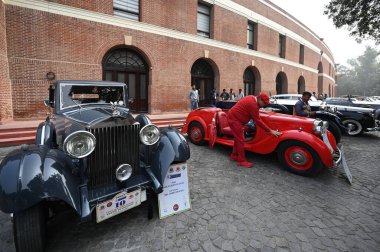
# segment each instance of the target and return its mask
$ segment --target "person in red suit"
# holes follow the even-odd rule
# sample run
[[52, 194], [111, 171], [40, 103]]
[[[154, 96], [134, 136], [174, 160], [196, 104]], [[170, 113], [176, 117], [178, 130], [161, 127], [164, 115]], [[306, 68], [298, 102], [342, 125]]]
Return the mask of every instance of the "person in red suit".
[[232, 131], [234, 138], [234, 144], [233, 151], [230, 157], [230, 160], [237, 161], [239, 166], [241, 166], [249, 168], [253, 166], [253, 163], [247, 161], [245, 157], [244, 142], [245, 141], [244, 134], [244, 125], [248, 123], [252, 119], [254, 120], [255, 124], [276, 137], [280, 136], [281, 133], [270, 128], [261, 120], [259, 113], [259, 109], [270, 103], [269, 96], [263, 93], [258, 96], [249, 95], [242, 98], [236, 105], [232, 107], [228, 113], [227, 117], [229, 125]]

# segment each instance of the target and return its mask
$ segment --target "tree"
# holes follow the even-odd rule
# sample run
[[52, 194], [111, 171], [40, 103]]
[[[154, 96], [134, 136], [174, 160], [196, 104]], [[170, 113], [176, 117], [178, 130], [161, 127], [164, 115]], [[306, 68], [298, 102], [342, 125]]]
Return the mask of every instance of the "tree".
[[324, 14], [328, 15], [329, 18], [333, 20], [334, 25], [338, 28], [345, 26], [347, 26], [351, 36], [355, 37], [359, 43], [363, 39], [374, 39], [377, 44], [380, 43], [380, 0], [331, 0], [330, 3], [325, 6]]
[[356, 59], [352, 59], [348, 61], [349, 67], [339, 65], [337, 71], [337, 95], [345, 95], [349, 94], [354, 95], [363, 95], [365, 96], [380, 95], [380, 66], [379, 57], [380, 53], [371, 47], [367, 47], [363, 55], [360, 56]]

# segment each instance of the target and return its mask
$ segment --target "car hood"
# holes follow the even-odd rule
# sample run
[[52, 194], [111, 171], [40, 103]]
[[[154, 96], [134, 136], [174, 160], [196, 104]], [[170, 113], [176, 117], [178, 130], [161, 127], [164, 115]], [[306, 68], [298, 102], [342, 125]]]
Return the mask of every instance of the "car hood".
[[271, 112], [260, 110], [260, 116], [269, 127], [273, 129], [277, 129], [281, 131], [284, 130], [297, 130], [300, 128], [307, 131], [311, 131], [313, 128], [315, 119], [290, 115]]
[[120, 113], [121, 114], [117, 116], [113, 116], [113, 110], [109, 107], [110, 108], [95, 107], [97, 108], [91, 107], [87, 107], [81, 109], [73, 110], [62, 113], [65, 118], [72, 120], [82, 125], [89, 126], [100, 123], [101, 122], [109, 120], [111, 118], [117, 117], [120, 118], [127, 118], [129, 114], [127, 109], [123, 108], [117, 108], [117, 109]]

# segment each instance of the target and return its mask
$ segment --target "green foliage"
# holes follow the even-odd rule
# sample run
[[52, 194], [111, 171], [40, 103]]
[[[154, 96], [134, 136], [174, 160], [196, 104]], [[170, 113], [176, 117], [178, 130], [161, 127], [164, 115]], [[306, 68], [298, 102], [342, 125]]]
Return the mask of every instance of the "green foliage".
[[348, 61], [349, 67], [343, 65], [339, 65], [337, 69], [337, 95], [345, 95], [349, 94], [354, 95], [362, 95], [367, 96], [380, 95], [380, 67], [379, 56], [380, 52], [371, 47], [367, 47], [363, 55], [359, 56], [357, 59], [351, 59]]
[[376, 43], [380, 43], [380, 0], [331, 0], [329, 4], [325, 6], [324, 14], [328, 15], [329, 18], [333, 20], [334, 25], [339, 28], [346, 26], [350, 32], [350, 35], [356, 37], [359, 42], [362, 39], [374, 39]]

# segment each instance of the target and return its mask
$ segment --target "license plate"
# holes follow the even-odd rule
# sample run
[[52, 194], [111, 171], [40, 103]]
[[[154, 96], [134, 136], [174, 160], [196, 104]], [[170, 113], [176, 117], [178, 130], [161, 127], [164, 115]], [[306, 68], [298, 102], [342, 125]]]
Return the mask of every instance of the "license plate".
[[116, 195], [111, 199], [107, 201], [97, 204], [96, 209], [96, 219], [97, 223], [98, 223], [119, 214], [137, 206], [141, 204], [146, 198], [146, 191], [141, 191], [141, 189], [132, 192], [126, 193], [128, 192], [122, 192]]

